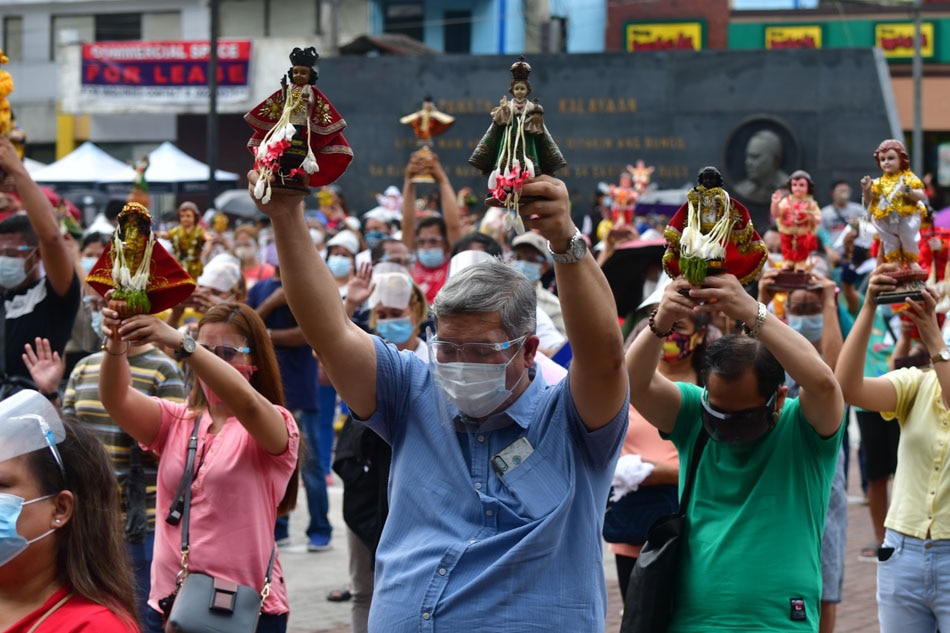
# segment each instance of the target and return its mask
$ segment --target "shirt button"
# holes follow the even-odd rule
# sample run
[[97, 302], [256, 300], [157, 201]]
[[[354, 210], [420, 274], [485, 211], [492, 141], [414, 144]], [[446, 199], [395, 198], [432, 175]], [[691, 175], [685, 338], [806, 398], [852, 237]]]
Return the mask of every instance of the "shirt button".
[[430, 618], [431, 617], [429, 612], [426, 612], [422, 614], [422, 618], [425, 620], [429, 620]]
[[494, 514], [493, 511], [494, 510], [489, 509], [485, 511], [487, 516], [491, 516]]
[[439, 575], [443, 576], [446, 575], [447, 572], [445, 568], [440, 568], [438, 571]]
[[481, 443], [482, 443], [485, 441], [485, 437], [484, 435], [481, 435], [477, 436], [477, 441]]
[[475, 489], [477, 490], [481, 490], [482, 486], [481, 482], [476, 482], [475, 485]]

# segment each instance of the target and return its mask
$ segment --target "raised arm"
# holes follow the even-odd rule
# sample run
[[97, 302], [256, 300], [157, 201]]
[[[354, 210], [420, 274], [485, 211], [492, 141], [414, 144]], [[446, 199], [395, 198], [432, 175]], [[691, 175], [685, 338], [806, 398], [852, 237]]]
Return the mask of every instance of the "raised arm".
[[[607, 425], [620, 411], [626, 399], [627, 378], [623, 368], [623, 340], [616, 316], [617, 310], [609, 285], [592, 255], [588, 252], [582, 260], [572, 263], [555, 263], [555, 274], [566, 332], [571, 343], [573, 358], [569, 376], [571, 393], [578, 411], [587, 428], [592, 430]], [[563, 182], [548, 176], [541, 176], [525, 183], [522, 197], [539, 199], [523, 205], [520, 211], [526, 228], [538, 230], [550, 243], [550, 248], [556, 253], [567, 253], [572, 238], [577, 230], [570, 217], [570, 203], [567, 190]]]
[[[266, 204], [257, 201], [257, 207], [271, 218], [275, 240], [281, 265], [281, 280], [288, 303], [307, 341], [313, 348], [332, 382], [350, 409], [360, 418], [366, 418], [376, 411], [376, 355], [372, 337], [352, 322], [345, 313], [337, 285], [325, 263], [320, 258], [310, 239], [303, 212], [303, 195], [276, 190], [270, 202]], [[257, 180], [256, 171], [248, 173], [251, 192]]]
[[64, 297], [69, 290], [75, 275], [74, 260], [59, 229], [53, 206], [39, 187], [31, 178], [12, 144], [7, 138], [0, 136], [0, 171], [5, 171], [12, 177], [31, 225], [38, 238], [40, 256], [50, 284], [58, 296]]
[[884, 377], [865, 377], [865, 360], [876, 309], [875, 299], [880, 292], [896, 288], [895, 279], [888, 274], [899, 270], [898, 264], [881, 264], [871, 273], [864, 304], [858, 314], [840, 353], [835, 371], [835, 375], [841, 387], [845, 401], [855, 406], [874, 411], [893, 411], [897, 403], [897, 395], [892, 383]]
[[662, 346], [667, 334], [678, 320], [686, 318], [692, 311], [695, 302], [679, 293], [690, 287], [688, 282], [680, 277], [667, 284], [656, 313], [650, 317], [652, 327], [643, 328], [626, 353], [626, 368], [630, 386], [630, 402], [643, 417], [665, 434], [672, 432], [681, 406], [681, 395], [678, 387], [656, 370], [662, 351]]
[[404, 171], [404, 182], [402, 191], [401, 222], [401, 239], [411, 253], [415, 253], [416, 210], [415, 206], [416, 196], [416, 185], [412, 181], [412, 177], [423, 170], [423, 165], [417, 153], [413, 153]]
[[446, 225], [446, 231], [449, 247], [455, 244], [462, 236], [461, 215], [458, 204], [457, 195], [451, 184], [450, 180], [437, 156], [431, 152], [431, 170], [439, 186], [441, 210], [443, 219]]
[[[761, 304], [746, 293], [735, 277], [731, 275], [707, 276], [703, 288], [690, 289], [690, 297], [701, 303], [699, 311], [712, 312], [721, 310], [728, 316], [742, 321], [747, 324], [755, 324], [760, 321], [761, 325], [757, 334], [762, 343], [775, 357], [789, 375], [800, 385], [799, 404], [806, 419], [821, 437], [829, 437], [837, 431], [842, 421], [844, 408], [840, 389], [832, 371], [823, 361], [813, 345], [774, 315], [760, 308]], [[758, 318], [761, 313], [765, 315], [764, 321]]]
[[[131, 435], [146, 444], [153, 440], [161, 424], [161, 409], [155, 401], [135, 390], [125, 378], [129, 376], [126, 342], [151, 343], [165, 348], [180, 349], [183, 335], [163, 321], [151, 315], [139, 315], [120, 320], [114, 311], [104, 308], [104, 331], [107, 323], [110, 331], [116, 331], [121, 339], [108, 338], [100, 374], [100, 397], [112, 417]], [[229, 363], [199, 345], [186, 360], [197, 378], [221, 399], [259, 445], [270, 454], [280, 454], [286, 450], [290, 438], [284, 420], [273, 404], [257, 391], [243, 375]], [[114, 390], [103, 383], [111, 377], [126, 388]], [[142, 433], [141, 439], [135, 431]]]
[[127, 354], [131, 343], [120, 340], [113, 334], [119, 323], [118, 314], [114, 311], [103, 307], [103, 334], [107, 337], [104, 342], [99, 377], [99, 398], [111, 418], [127, 433], [140, 443], [147, 445], [152, 443], [158, 434], [161, 424], [161, 407], [149, 397], [133, 388]]

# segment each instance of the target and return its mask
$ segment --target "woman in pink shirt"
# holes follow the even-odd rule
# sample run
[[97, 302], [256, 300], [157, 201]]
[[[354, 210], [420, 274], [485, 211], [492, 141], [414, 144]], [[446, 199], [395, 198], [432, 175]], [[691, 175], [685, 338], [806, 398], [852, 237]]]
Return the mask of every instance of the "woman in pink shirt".
[[[254, 310], [241, 303], [223, 303], [209, 310], [198, 324], [197, 342], [151, 315], [139, 315], [120, 320], [117, 312], [104, 308], [103, 331], [106, 335], [99, 387], [102, 401], [111, 417], [144, 447], [159, 455], [157, 506], [163, 518], [171, 507], [186, 464], [188, 445], [196, 417], [200, 417], [190, 508], [189, 569], [259, 589], [263, 588], [269, 560], [274, 549], [273, 528], [279, 505], [292, 505], [297, 487], [292, 478], [297, 461], [299, 434], [293, 418], [282, 406], [283, 396], [275, 355], [263, 323]], [[176, 356], [190, 366], [196, 380], [185, 405], [146, 396], [131, 388], [127, 352], [129, 345], [149, 342], [176, 351]], [[181, 524], [172, 525], [161, 519], [156, 524], [149, 617], [143, 627], [150, 633], [162, 633], [159, 601], [174, 594], [181, 563]], [[289, 608], [279, 560], [274, 561], [269, 595], [264, 602], [257, 631], [286, 631]]]

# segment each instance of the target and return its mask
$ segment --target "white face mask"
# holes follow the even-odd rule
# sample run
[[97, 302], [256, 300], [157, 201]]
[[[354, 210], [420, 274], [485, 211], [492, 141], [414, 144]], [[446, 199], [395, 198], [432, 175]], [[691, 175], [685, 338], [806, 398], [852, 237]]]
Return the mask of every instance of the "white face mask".
[[9, 289], [15, 288], [21, 285], [27, 279], [26, 260], [18, 257], [12, 257], [0, 256], [0, 286]]
[[257, 251], [257, 247], [251, 243], [246, 245], [235, 246], [234, 250], [235, 256], [242, 260], [250, 260], [256, 257]]
[[[512, 395], [512, 391], [506, 388], [506, 369], [514, 359], [513, 357], [504, 364], [453, 362], [434, 362], [434, 380], [452, 404], [468, 417], [479, 419], [488, 416]], [[515, 384], [519, 384], [527, 372], [527, 367]]]

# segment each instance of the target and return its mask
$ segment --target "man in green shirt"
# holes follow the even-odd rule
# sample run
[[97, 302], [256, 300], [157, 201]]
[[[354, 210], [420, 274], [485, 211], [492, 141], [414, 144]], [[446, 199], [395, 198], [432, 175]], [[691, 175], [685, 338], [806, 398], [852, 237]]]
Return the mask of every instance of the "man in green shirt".
[[[811, 344], [747, 294], [733, 275], [709, 276], [700, 289], [679, 278], [670, 283], [649, 325], [632, 344], [626, 359], [631, 389], [631, 404], [678, 447], [681, 455], [689, 455], [700, 433], [709, 433], [713, 441], [707, 444], [697, 470], [693, 493], [687, 512], [688, 525], [681, 551], [673, 620], [668, 632], [680, 633], [716, 630], [773, 631], [818, 631], [821, 585], [820, 550], [830, 488], [842, 436], [843, 400], [834, 375]], [[709, 345], [704, 368], [706, 390], [690, 384], [671, 382], [654, 371], [666, 333], [679, 319], [694, 311], [719, 311], [746, 324], [748, 334], [728, 335]], [[786, 398], [785, 371], [801, 386], [798, 398]]]

